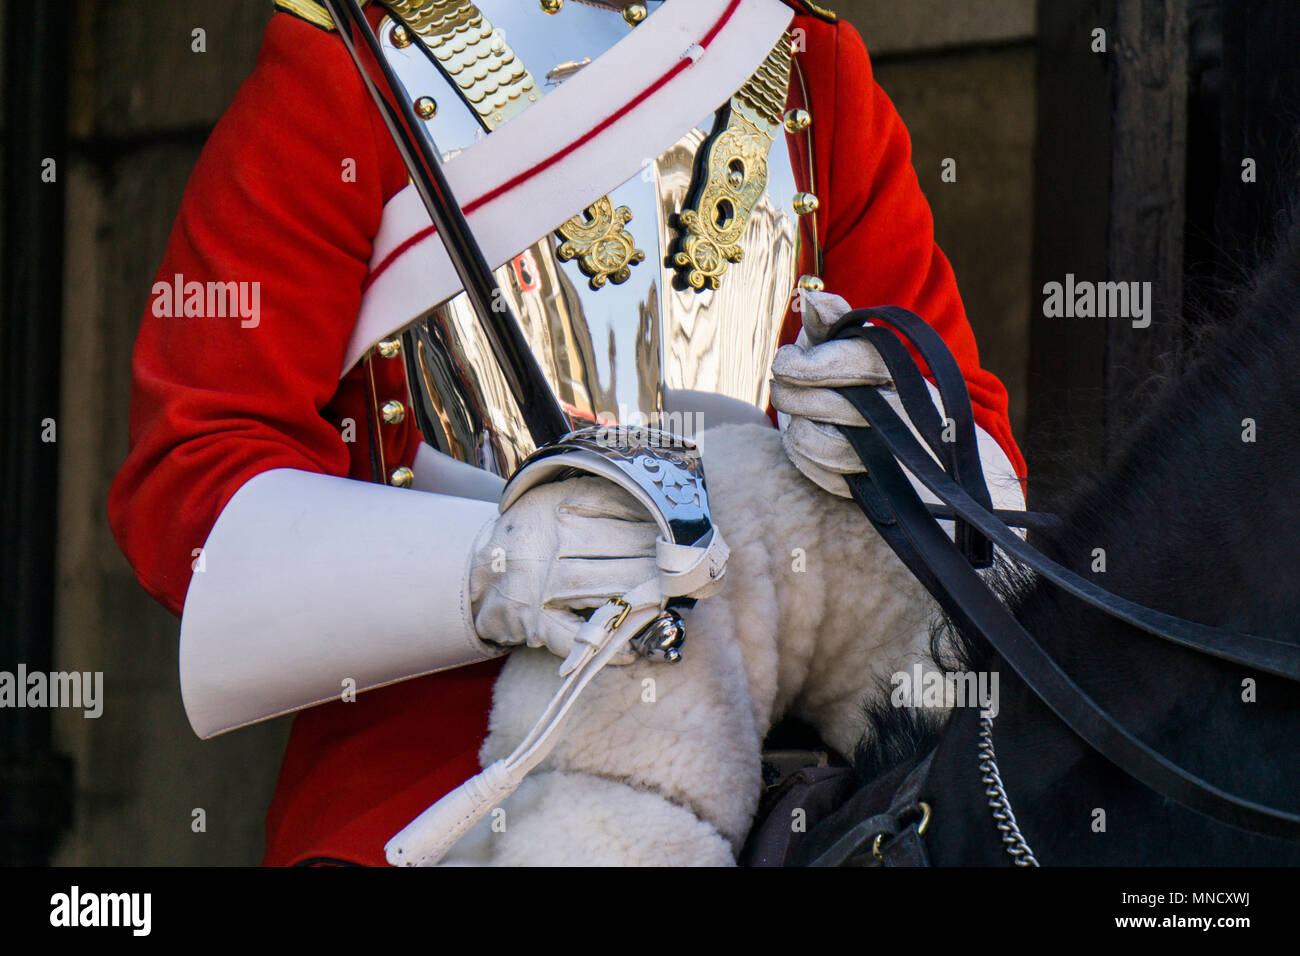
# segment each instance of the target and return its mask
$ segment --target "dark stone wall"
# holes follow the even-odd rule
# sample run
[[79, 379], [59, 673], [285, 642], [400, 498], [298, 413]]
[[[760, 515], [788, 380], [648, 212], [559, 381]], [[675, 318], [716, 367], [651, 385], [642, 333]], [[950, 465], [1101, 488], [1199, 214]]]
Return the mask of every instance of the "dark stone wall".
[[[1008, 388], [1013, 429], [1021, 437], [1026, 417], [1034, 142], [1036, 130], [1036, 16], [1034, 0], [917, 0], [904, 4], [867, 0], [849, 0], [830, 6], [860, 29], [873, 60], [877, 81], [895, 103], [913, 138], [913, 163], [935, 217], [937, 241], [952, 262], [985, 364]], [[948, 157], [956, 161], [957, 182], [942, 182], [941, 165]]]
[[[264, 818], [288, 724], [276, 721], [210, 741], [198, 741], [184, 716], [177, 677], [178, 622], [142, 591], [112, 538], [104, 506], [109, 485], [126, 452], [131, 348], [186, 180], [207, 134], [252, 65], [271, 4], [262, 0], [203, 3], [168, 0], [79, 0], [70, 21], [75, 32], [70, 119], [72, 139], [68, 175], [62, 413], [60, 417], [60, 563], [58, 593], [58, 668], [105, 672], [105, 713], [96, 721], [59, 711], [55, 728], [62, 749], [75, 758], [77, 770], [76, 818], [55, 862], [83, 864], [248, 864], [260, 860]], [[192, 30], [205, 29], [206, 53], [192, 52]], [[194, 832], [195, 809], [206, 816], [206, 832]]]

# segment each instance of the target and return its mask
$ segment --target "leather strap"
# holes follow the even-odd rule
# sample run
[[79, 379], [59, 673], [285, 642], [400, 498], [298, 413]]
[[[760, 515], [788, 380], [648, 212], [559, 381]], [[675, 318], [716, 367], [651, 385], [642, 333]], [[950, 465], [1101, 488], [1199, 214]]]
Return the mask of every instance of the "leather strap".
[[[946, 463], [948, 472], [985, 509], [993, 508], [979, 455], [972, 407], [961, 369], [938, 333], [915, 314], [897, 306], [852, 311], [831, 328], [832, 337], [864, 337], [877, 348], [893, 378], [900, 398], [913, 422], [928, 421], [928, 427], [922, 433], [939, 460]], [[976, 568], [989, 567], [993, 562], [992, 544], [966, 522], [958, 519], [955, 531], [956, 544]], [[925, 361], [937, 387], [951, 428], [953, 440], [944, 441], [945, 424], [934, 408], [919, 367], [897, 337], [888, 330], [877, 325], [864, 325], [864, 319], [885, 324], [911, 343]]]
[[[1030, 547], [937, 465], [897, 414], [873, 388], [857, 387], [840, 390], [872, 427], [842, 429], [864, 463], [865, 474], [846, 477], [851, 490], [870, 521], [957, 624], [983, 635], [1054, 713], [1092, 747], [1134, 779], [1192, 809], [1236, 827], [1289, 840], [1300, 840], [1300, 815], [1256, 803], [1226, 791], [1175, 764], [1133, 736], [1071, 680], [984, 583], [965, 556], [943, 532], [899, 466], [904, 465], [961, 518], [1051, 582], [1107, 614], [1175, 644], [1242, 665], [1294, 680], [1300, 679], [1300, 648], [1280, 641], [1192, 622], [1138, 605], [1092, 584]], [[933, 353], [932, 342], [918, 349], [933, 370], [945, 363]], [[945, 408], [953, 409], [952, 382], [938, 383]], [[855, 334], [847, 321], [836, 327], [841, 334]]]
[[866, 818], [841, 836], [834, 844], [807, 865], [814, 867], [843, 866], [873, 846], [877, 837], [888, 837], [881, 840], [879, 866], [930, 866], [920, 831], [924, 818], [920, 805], [920, 797], [936, 754], [933, 750], [903, 780], [885, 812]]
[[[993, 512], [983, 485], [973, 427], [968, 432], [962, 423], [970, 408], [969, 397], [954, 360], [941, 339], [914, 314], [892, 307], [851, 312], [835, 326], [832, 333], [842, 337], [867, 337], [876, 345], [880, 330], [862, 326], [862, 321], [883, 319], [908, 330], [921, 355], [933, 371], [943, 404], [957, 423], [958, 460], [975, 460], [965, 481], [955, 480], [939, 468], [890, 406], [870, 387], [851, 387], [838, 390], [871, 422], [863, 403], [869, 404], [880, 421], [878, 427], [891, 453], [947, 506], [942, 517], [962, 518], [1009, 553], [1064, 590], [1100, 610], [1157, 637], [1230, 662], [1300, 682], [1300, 648], [1286, 642], [1193, 622], [1137, 604], [1092, 583], [1042, 554], [1008, 529], [1000, 514]], [[915, 424], [923, 406], [933, 408], [930, 395], [919, 375], [907, 375], [906, 367], [916, 370], [910, 355], [887, 344], [882, 353], [908, 415]], [[1025, 525], [1045, 523], [1037, 513]], [[917, 328], [917, 322], [929, 331], [928, 335]]]
[[436, 864], [480, 820], [516, 790], [526, 776], [550, 754], [577, 699], [591, 680], [625, 648], [629, 640], [660, 613], [658, 584], [653, 579], [625, 594], [623, 602], [610, 602], [597, 609], [575, 637], [575, 653], [564, 663], [566, 678], [529, 733], [508, 756], [498, 760], [434, 803], [385, 844], [386, 859], [392, 866], [430, 866]]
[[656, 540], [656, 562], [660, 572], [659, 579], [664, 597], [689, 596], [693, 598], [708, 597], [720, 590], [730, 550], [717, 527], [711, 530], [707, 547], [678, 544], [661, 537]]
[[[992, 539], [1000, 547], [1060, 588], [1106, 614], [1169, 642], [1236, 664], [1300, 682], [1300, 647], [1275, 639], [1203, 624], [1173, 616], [1131, 601], [1098, 586], [1043, 555], [1006, 527], [998, 517], [974, 501], [964, 490], [944, 474], [917, 443], [906, 426], [884, 399], [867, 387], [840, 389], [873, 427], [888, 451], [958, 515]], [[851, 428], [844, 430], [861, 456], [861, 436], [855, 437]]]
[[572, 651], [559, 668], [564, 681], [526, 737], [510, 753], [441, 798], [402, 829], [385, 846], [386, 859], [394, 866], [425, 866], [435, 864], [493, 808], [510, 795], [551, 752], [578, 697], [595, 676], [625, 650], [632, 639], [660, 615], [669, 596], [696, 598], [713, 592], [720, 586], [729, 550], [719, 531], [714, 527], [706, 546], [667, 545], [661, 538], [657, 559], [662, 573], [596, 609], [576, 634]]
[[[995, 509], [991, 513], [1009, 527], [1020, 527], [1041, 532], [1057, 532], [1063, 525], [1062, 520], [1056, 515], [1051, 513], [1025, 510]], [[933, 517], [939, 520], [955, 520], [956, 516], [952, 508], [946, 505], [937, 504], [926, 502], [927, 509]]]

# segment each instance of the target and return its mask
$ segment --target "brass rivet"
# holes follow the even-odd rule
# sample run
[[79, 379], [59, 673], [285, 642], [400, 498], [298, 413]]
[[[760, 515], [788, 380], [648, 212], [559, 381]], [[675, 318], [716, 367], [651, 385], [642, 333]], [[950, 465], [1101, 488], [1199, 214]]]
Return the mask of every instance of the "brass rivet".
[[410, 45], [411, 41], [411, 37], [409, 32], [403, 24], [396, 24], [391, 31], [391, 39], [395, 47], [400, 48], [404, 48]]
[[418, 115], [425, 120], [430, 120], [436, 116], [438, 107], [436, 102], [432, 97], [426, 96], [421, 96], [415, 102], [415, 109]]
[[784, 114], [784, 126], [787, 132], [794, 134], [801, 132], [809, 128], [812, 122], [811, 114], [807, 110], [801, 109], [793, 109]]
[[630, 26], [635, 26], [643, 22], [648, 14], [645, 5], [639, 2], [633, 2], [625, 5], [622, 11], [623, 18]]
[[390, 484], [396, 487], [406, 488], [412, 485], [414, 478], [414, 473], [409, 467], [403, 466], [394, 470], [390, 476]]
[[799, 289], [806, 292], [819, 292], [824, 291], [825, 285], [823, 281], [820, 277], [809, 274], [805, 274], [799, 278], [797, 284]]
[[540, 6], [542, 11], [550, 16], [560, 12], [563, 5], [563, 0], [540, 0]]
[[393, 400], [385, 403], [380, 409], [382, 420], [388, 424], [398, 424], [404, 420], [406, 412], [404, 405], [400, 401]]
[[387, 359], [395, 358], [399, 356], [401, 351], [401, 339], [390, 339], [388, 340], [383, 340], [377, 343], [377, 350], [380, 357]]
[[809, 192], [798, 192], [793, 199], [793, 207], [795, 212], [801, 216], [806, 216], [816, 211], [819, 207], [819, 201], [816, 195]]

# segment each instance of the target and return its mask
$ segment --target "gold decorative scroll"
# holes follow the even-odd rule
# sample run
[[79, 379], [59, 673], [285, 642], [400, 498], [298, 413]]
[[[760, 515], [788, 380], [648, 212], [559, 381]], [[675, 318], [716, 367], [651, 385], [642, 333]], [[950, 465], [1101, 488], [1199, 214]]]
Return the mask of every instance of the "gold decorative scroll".
[[627, 206], [614, 207], [609, 197], [603, 197], [581, 214], [568, 220], [558, 228], [557, 232], [563, 241], [557, 250], [557, 257], [562, 261], [577, 259], [579, 268], [589, 278], [592, 289], [600, 289], [608, 281], [619, 285], [631, 276], [631, 266], [645, 260], [645, 253], [636, 247], [634, 239], [624, 227], [633, 217]]
[[[275, 0], [274, 7], [294, 15], [316, 26], [329, 31], [335, 31], [336, 27], [331, 16], [323, 4], [315, 0]], [[362, 0], [360, 6], [365, 7], [371, 0]]]
[[768, 155], [779, 131], [790, 79], [792, 56], [791, 38], [783, 36], [751, 79], [735, 94], [719, 117], [718, 126], [702, 150], [703, 158], [690, 194], [694, 198], [679, 216], [680, 237], [673, 263], [681, 279], [695, 290], [717, 289], [728, 265], [740, 262], [744, 254], [740, 242], [755, 206], [767, 191]]
[[[538, 100], [537, 83], [523, 63], [474, 3], [463, 0], [392, 0], [387, 6], [427, 47], [469, 107], [473, 109], [489, 133]], [[594, 290], [609, 282], [620, 284], [630, 276], [630, 267], [646, 258], [624, 226], [633, 216], [625, 206], [615, 209], [608, 197], [604, 197], [557, 229], [562, 243], [556, 253], [563, 262], [574, 258]]]

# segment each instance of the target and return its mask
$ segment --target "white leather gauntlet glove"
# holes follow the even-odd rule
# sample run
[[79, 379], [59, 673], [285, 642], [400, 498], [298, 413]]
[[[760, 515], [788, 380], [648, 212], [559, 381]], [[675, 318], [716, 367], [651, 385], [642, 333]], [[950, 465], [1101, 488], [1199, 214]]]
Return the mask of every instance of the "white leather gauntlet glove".
[[[855, 408], [832, 389], [845, 386], [865, 385], [879, 387], [881, 396], [916, 433], [881, 357], [874, 347], [862, 339], [824, 341], [828, 330], [851, 308], [842, 297], [823, 292], [803, 294], [803, 328], [795, 344], [779, 348], [773, 364], [772, 405], [777, 409], [784, 451], [799, 471], [825, 491], [841, 497], [851, 497], [844, 475], [862, 472], [861, 461], [837, 425], [861, 426], [866, 424]], [[976, 425], [976, 441], [995, 509], [1023, 510], [1025, 506], [1023, 490], [1007, 455], [988, 432]], [[938, 499], [909, 474], [910, 479], [924, 501], [935, 503]], [[943, 415], [937, 388], [927, 382], [931, 397]]]
[[[862, 426], [866, 424], [856, 409], [833, 389], [846, 386], [891, 386], [890, 374], [875, 348], [863, 339], [825, 341], [826, 333], [851, 308], [840, 296], [824, 292], [804, 293], [802, 305], [803, 328], [794, 344], [780, 347], [773, 362], [771, 400], [777, 411], [784, 449], [797, 469], [826, 492], [842, 497], [851, 497], [843, 475], [862, 472], [861, 461], [837, 425]], [[897, 407], [896, 394], [886, 393], [885, 398]]]
[[[483, 641], [508, 646], [544, 647], [562, 658], [568, 657], [583, 617], [577, 612], [593, 609], [660, 575], [655, 556], [658, 528], [643, 506], [614, 483], [597, 477], [577, 477], [537, 486], [527, 491], [490, 525], [477, 548], [470, 578], [470, 592], [476, 632]], [[612, 663], [629, 663], [634, 657], [630, 650]]]

